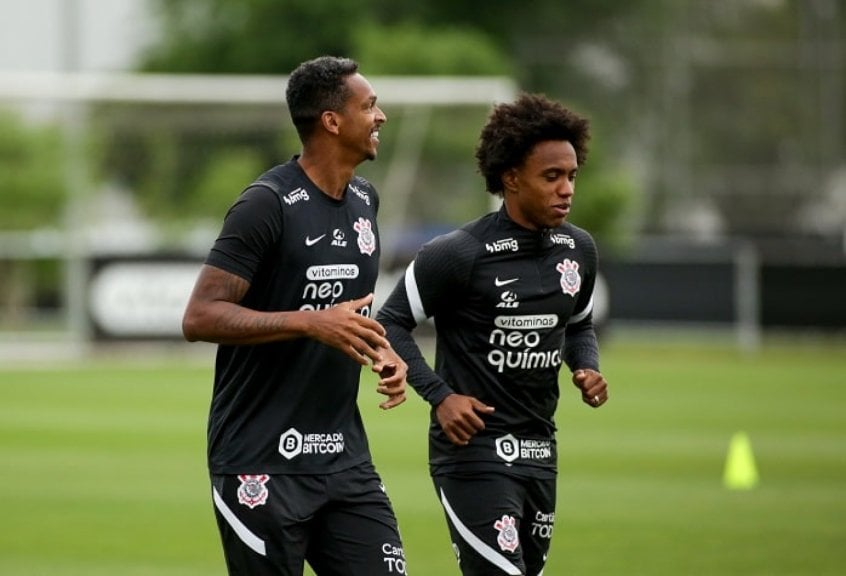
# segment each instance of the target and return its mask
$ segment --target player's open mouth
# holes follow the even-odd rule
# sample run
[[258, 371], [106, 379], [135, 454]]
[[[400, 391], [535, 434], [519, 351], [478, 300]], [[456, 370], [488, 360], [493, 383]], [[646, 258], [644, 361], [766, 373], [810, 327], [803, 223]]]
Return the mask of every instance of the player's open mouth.
[[558, 215], [561, 216], [567, 216], [569, 213], [570, 209], [570, 205], [568, 204], [564, 204], [562, 205], [557, 205], [553, 206], [553, 208]]
[[371, 132], [371, 141], [372, 139], [375, 143], [379, 143], [379, 131], [378, 129]]

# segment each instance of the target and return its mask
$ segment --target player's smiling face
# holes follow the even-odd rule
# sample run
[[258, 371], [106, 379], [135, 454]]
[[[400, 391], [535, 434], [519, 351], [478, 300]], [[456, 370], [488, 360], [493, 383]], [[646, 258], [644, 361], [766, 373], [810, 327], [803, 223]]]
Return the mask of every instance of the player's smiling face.
[[531, 151], [522, 165], [509, 170], [502, 176], [505, 187], [504, 199], [507, 211], [512, 220], [529, 229], [538, 230], [560, 226], [566, 219], [569, 214], [574, 193], [578, 163], [575, 150], [570, 142], [561, 140], [550, 140], [538, 143]]
[[347, 146], [352, 150], [358, 151], [368, 160], [376, 159], [379, 140], [379, 130], [382, 124], [387, 120], [385, 115], [376, 104], [377, 97], [369, 82], [361, 74], [355, 74], [348, 77], [346, 81], [350, 94], [342, 114], [344, 120], [342, 134]]

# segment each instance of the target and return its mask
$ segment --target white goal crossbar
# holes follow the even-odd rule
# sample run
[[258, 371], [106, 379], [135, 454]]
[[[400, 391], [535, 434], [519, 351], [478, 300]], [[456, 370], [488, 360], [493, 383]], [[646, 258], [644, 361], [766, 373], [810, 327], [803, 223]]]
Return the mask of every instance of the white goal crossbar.
[[[117, 102], [245, 104], [284, 104], [284, 94], [288, 76], [108, 73], [14, 72], [0, 72], [0, 100], [96, 102], [112, 101]], [[368, 77], [383, 104], [444, 106], [491, 104], [512, 99], [518, 91], [514, 81], [506, 77], [392, 76]]]

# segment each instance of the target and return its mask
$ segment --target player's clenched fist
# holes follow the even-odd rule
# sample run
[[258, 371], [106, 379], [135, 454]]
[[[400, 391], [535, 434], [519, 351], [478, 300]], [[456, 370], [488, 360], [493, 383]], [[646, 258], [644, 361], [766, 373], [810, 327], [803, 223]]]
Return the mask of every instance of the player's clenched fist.
[[608, 399], [607, 382], [601, 373], [591, 369], [578, 369], [573, 374], [572, 381], [576, 387], [580, 389], [583, 401], [587, 404], [593, 407], [598, 407], [605, 403]]
[[485, 424], [480, 415], [490, 414], [494, 412], [494, 407], [485, 404], [474, 397], [458, 394], [449, 394], [436, 408], [436, 415], [441, 426], [448, 439], [456, 445], [467, 445], [474, 435], [485, 428]]

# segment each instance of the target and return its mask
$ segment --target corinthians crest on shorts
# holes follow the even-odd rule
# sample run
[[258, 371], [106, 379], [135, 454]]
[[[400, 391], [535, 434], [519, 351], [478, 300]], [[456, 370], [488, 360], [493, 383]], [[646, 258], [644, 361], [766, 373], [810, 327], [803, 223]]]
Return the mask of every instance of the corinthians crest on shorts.
[[560, 284], [563, 292], [571, 296], [575, 296], [579, 291], [581, 283], [581, 278], [579, 274], [579, 263], [565, 258], [562, 263], [557, 264], [556, 268], [561, 274]]
[[239, 503], [243, 504], [252, 509], [257, 506], [265, 504], [269, 493], [266, 484], [270, 477], [265, 473], [260, 475], [239, 475], [238, 478], [242, 482], [237, 492]]
[[376, 248], [376, 240], [375, 235], [372, 230], [372, 225], [370, 220], [360, 217], [353, 225], [354, 230], [358, 233], [358, 238], [357, 243], [361, 253], [368, 255], [372, 255]]
[[514, 552], [519, 545], [519, 534], [516, 527], [516, 523], [514, 517], [508, 515], [504, 515], [494, 523], [494, 528], [498, 530], [497, 543], [503, 551]]

